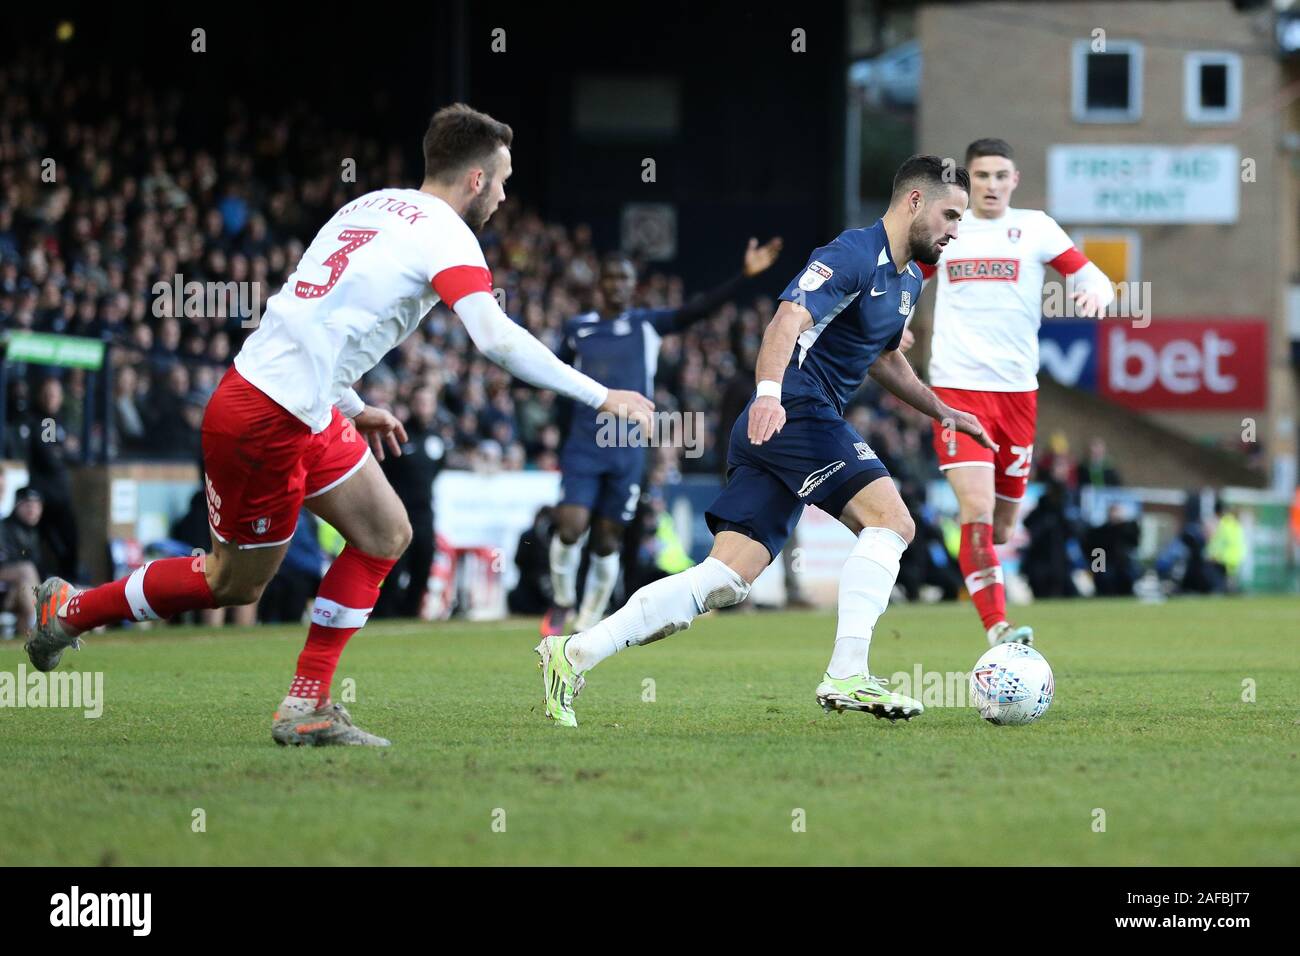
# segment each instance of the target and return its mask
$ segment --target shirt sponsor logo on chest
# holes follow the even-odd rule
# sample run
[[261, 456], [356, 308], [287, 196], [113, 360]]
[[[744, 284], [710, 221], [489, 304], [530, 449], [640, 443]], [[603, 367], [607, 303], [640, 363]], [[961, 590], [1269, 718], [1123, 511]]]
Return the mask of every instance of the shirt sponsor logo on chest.
[[981, 280], [1015, 282], [1019, 280], [1019, 260], [1015, 258], [971, 258], [950, 260], [945, 263], [947, 278], [950, 283]]

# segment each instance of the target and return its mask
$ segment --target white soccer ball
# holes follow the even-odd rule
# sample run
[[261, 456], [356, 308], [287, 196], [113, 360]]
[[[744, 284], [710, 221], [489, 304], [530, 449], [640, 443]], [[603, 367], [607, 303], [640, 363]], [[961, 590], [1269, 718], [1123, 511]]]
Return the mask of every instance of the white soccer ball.
[[1016, 643], [997, 644], [985, 653], [976, 664], [970, 679], [971, 699], [983, 719], [998, 725], [1017, 725], [1030, 723], [1045, 713], [1053, 700], [1054, 680], [1051, 667], [1042, 655], [1031, 647]]

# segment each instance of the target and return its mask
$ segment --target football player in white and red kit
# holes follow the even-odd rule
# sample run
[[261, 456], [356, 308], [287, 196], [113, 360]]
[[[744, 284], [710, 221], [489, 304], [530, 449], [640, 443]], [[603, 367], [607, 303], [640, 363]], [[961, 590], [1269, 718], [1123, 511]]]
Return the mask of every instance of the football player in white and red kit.
[[338, 530], [348, 543], [325, 575], [313, 607], [310, 628], [290, 689], [273, 718], [272, 737], [277, 743], [387, 745], [388, 741], [357, 728], [341, 705], [330, 703], [330, 685], [345, 643], [368, 620], [381, 584], [412, 538], [405, 508], [378, 466], [385, 445], [398, 455], [405, 430], [390, 413], [364, 404], [351, 386], [413, 332], [439, 300], [455, 311], [480, 351], [523, 380], [648, 425], [653, 405], [639, 393], [609, 389], [567, 365], [500, 310], [476, 233], [500, 205], [511, 169], [511, 128], [460, 103], [436, 112], [424, 139], [426, 175], [420, 189], [384, 188], [348, 202], [322, 227], [224, 376], [204, 412], [202, 439], [212, 550], [207, 556], [153, 560], [124, 579], [78, 593], [57, 577], [37, 587], [38, 620], [26, 647], [34, 666], [45, 672], [56, 667], [65, 648], [79, 646], [78, 635], [110, 621], [168, 618], [184, 611], [256, 602], [282, 561], [303, 505]]
[[958, 239], [949, 243], [936, 266], [920, 265], [925, 278], [938, 277], [929, 373], [931, 388], [945, 403], [977, 415], [998, 447], [995, 452], [941, 421], [933, 424], [934, 444], [941, 468], [959, 500], [961, 531], [959, 565], [991, 645], [1004, 642], [1033, 643], [1033, 629], [1007, 622], [1003, 572], [993, 545], [1005, 543], [1013, 531], [1030, 472], [1036, 426], [1038, 343], [1045, 266], [1068, 278], [1076, 316], [1100, 318], [1114, 297], [1114, 288], [1106, 276], [1078, 250], [1058, 224], [1043, 211], [1013, 208], [1008, 203], [1020, 179], [1010, 145], [999, 139], [980, 139], [969, 145], [964, 159], [971, 179], [971, 203], [962, 220]]

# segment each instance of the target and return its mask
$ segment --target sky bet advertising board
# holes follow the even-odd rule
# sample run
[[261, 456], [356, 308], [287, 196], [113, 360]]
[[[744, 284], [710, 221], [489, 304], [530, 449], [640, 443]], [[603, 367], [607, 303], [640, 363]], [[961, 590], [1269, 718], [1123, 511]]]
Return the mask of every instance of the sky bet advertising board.
[[1267, 359], [1268, 323], [1260, 319], [1154, 319], [1142, 328], [1127, 320], [1044, 320], [1040, 334], [1040, 371], [1065, 385], [1089, 390], [1127, 407], [1142, 411], [1231, 411], [1264, 409], [1267, 401]]

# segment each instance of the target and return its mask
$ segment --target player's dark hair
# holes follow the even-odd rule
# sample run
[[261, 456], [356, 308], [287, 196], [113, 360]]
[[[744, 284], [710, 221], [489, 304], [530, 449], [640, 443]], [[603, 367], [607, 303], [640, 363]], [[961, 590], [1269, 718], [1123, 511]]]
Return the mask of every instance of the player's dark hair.
[[980, 157], [991, 156], [1004, 157], [1014, 162], [1014, 151], [1008, 142], [999, 138], [982, 138], [974, 141], [967, 147], [964, 160], [968, 167], [972, 160]]
[[928, 195], [933, 195], [945, 187], [954, 185], [968, 193], [970, 192], [970, 181], [968, 171], [951, 159], [944, 159], [937, 156], [917, 154], [907, 159], [899, 168], [894, 178], [891, 201], [915, 188], [920, 188]]
[[448, 182], [472, 164], [490, 162], [493, 153], [501, 146], [510, 147], [513, 136], [511, 127], [462, 103], [456, 103], [438, 110], [433, 116], [423, 142], [426, 179]]

